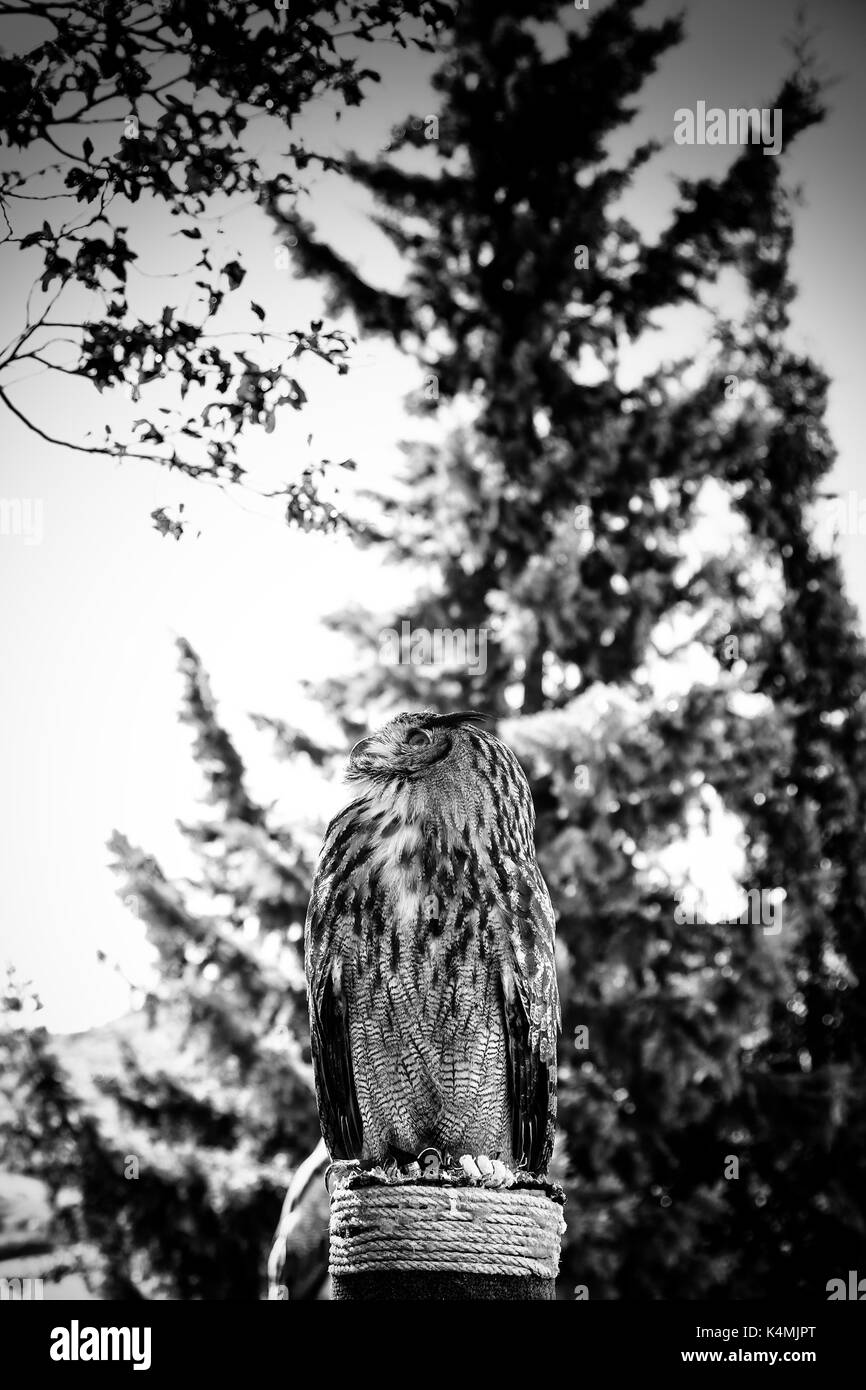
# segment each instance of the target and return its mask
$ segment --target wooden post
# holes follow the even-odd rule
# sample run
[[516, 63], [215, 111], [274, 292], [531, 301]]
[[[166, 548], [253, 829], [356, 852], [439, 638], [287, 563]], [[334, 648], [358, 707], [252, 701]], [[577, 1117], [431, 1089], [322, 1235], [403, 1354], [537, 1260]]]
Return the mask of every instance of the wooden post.
[[393, 1180], [359, 1172], [337, 1176], [332, 1189], [330, 1224], [330, 1266], [335, 1300], [553, 1300], [562, 1233], [564, 1196], [559, 1186], [527, 1177], [506, 1190], [474, 1186], [455, 1178]]

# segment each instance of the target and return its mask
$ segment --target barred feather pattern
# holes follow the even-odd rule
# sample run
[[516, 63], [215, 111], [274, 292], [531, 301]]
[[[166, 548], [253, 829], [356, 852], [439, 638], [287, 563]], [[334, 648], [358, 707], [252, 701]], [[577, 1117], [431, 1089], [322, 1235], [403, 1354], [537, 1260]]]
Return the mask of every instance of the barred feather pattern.
[[399, 716], [353, 750], [347, 774], [358, 793], [328, 826], [312, 889], [305, 936], [313, 1060], [322, 1130], [332, 1157], [406, 1162], [430, 1145], [450, 1155], [483, 1153], [542, 1174], [549, 1164], [556, 1114], [556, 1044], [560, 1021], [554, 954], [554, 920], [549, 895], [535, 860], [534, 811], [526, 778], [512, 752], [469, 711], [444, 716], [427, 711]]

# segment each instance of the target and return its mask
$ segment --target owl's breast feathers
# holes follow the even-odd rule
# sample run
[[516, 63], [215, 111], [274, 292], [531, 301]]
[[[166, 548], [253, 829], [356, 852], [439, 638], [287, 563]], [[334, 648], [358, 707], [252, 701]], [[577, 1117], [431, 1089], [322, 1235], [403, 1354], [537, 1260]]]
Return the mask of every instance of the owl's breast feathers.
[[370, 790], [343, 810], [329, 826], [316, 872], [305, 928], [313, 1059], [320, 1116], [327, 1146], [334, 1157], [364, 1157], [433, 1135], [443, 1144], [453, 1134], [482, 1152], [498, 1149], [504, 1125], [513, 1161], [541, 1173], [549, 1164], [556, 1110], [556, 1043], [560, 1020], [554, 957], [554, 921], [548, 893], [533, 856], [531, 800], [518, 766], [522, 787], [510, 785], [507, 772], [485, 769], [465, 799], [443, 807], [412, 798], [412, 786], [390, 788], [387, 797]]

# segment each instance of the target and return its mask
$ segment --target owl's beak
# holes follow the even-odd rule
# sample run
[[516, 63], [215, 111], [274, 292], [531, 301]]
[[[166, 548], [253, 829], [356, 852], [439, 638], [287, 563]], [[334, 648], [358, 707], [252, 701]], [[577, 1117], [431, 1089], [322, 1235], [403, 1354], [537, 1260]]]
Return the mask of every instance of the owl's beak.
[[358, 756], [368, 751], [371, 745], [375, 740], [371, 737], [366, 737], [355, 744], [352, 748], [350, 754], [350, 760], [354, 760]]

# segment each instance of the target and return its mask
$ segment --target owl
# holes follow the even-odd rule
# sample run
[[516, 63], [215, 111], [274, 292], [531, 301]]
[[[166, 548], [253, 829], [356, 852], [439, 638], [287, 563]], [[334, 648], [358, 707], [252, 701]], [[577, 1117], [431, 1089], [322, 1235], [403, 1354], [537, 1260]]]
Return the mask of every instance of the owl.
[[353, 747], [346, 775], [356, 795], [328, 826], [314, 879], [304, 935], [314, 1073], [322, 1129], [331, 1158], [407, 1165], [429, 1149], [462, 1166], [472, 1179], [497, 1186], [510, 1182], [518, 1167], [543, 1175], [550, 1160], [556, 1111], [556, 1046], [560, 1017], [554, 955], [554, 920], [549, 895], [535, 859], [533, 802], [525, 776], [510, 748], [483, 727], [485, 717], [472, 710], [441, 715], [427, 711], [402, 714]]

